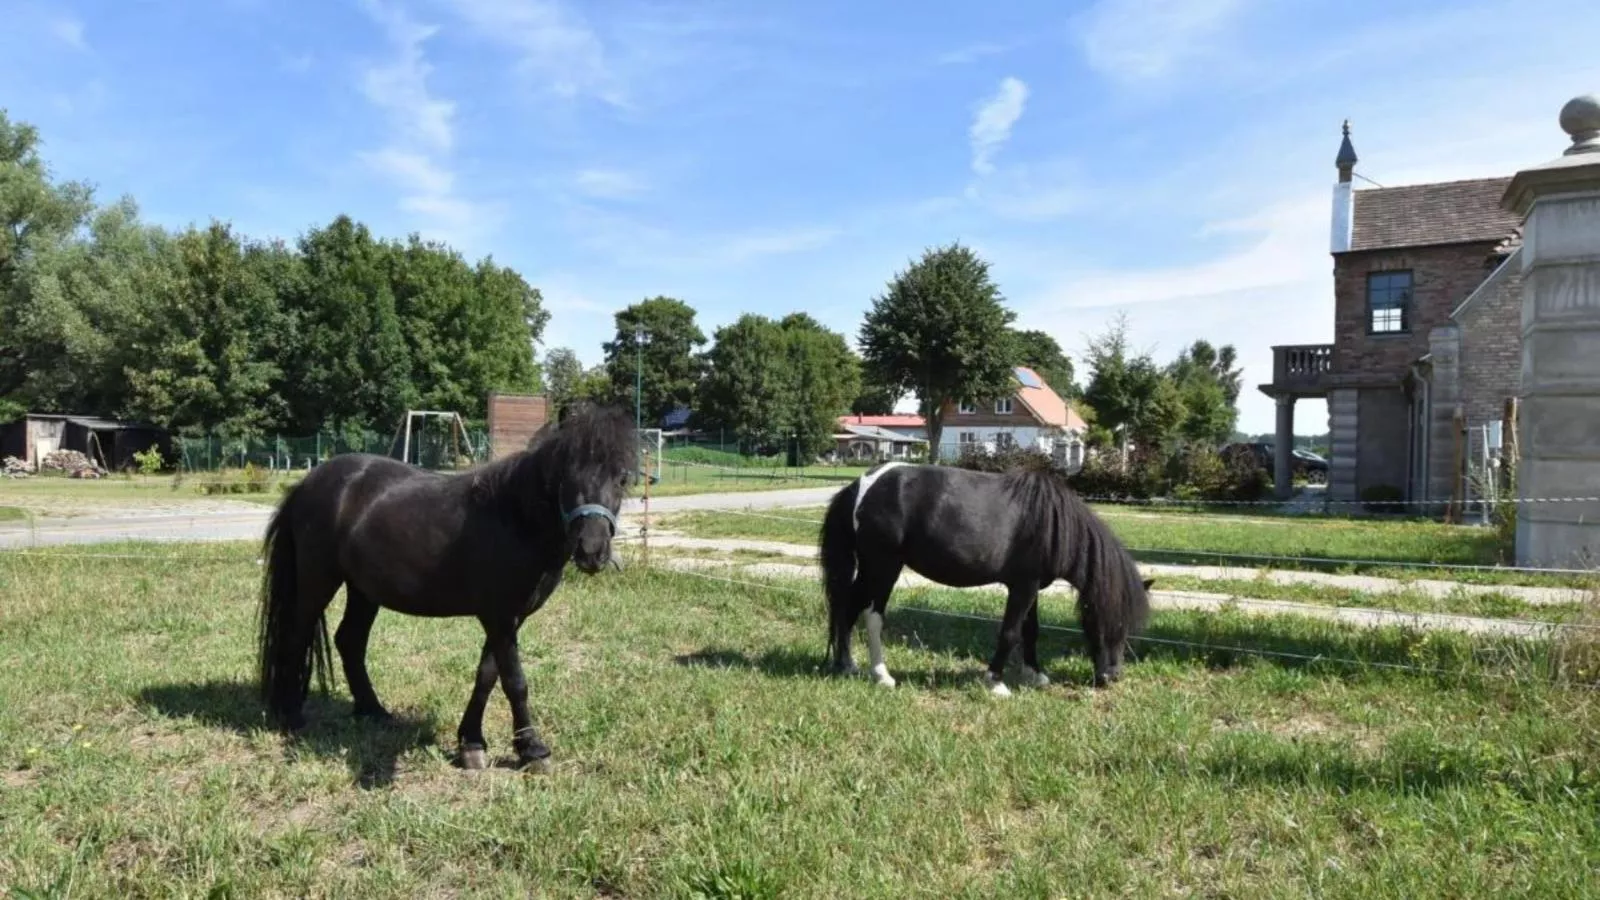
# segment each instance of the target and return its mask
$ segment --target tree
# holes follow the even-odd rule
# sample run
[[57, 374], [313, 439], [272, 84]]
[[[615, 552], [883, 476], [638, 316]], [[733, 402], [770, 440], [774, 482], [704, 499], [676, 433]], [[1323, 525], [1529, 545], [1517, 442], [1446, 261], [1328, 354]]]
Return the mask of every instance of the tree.
[[219, 430], [225, 439], [243, 440], [262, 437], [283, 418], [283, 399], [273, 390], [282, 372], [264, 348], [282, 331], [281, 313], [270, 283], [246, 263], [241, 241], [226, 224], [214, 222], [204, 230], [189, 229], [173, 241], [178, 264], [175, 276], [152, 288], [123, 368], [129, 391], [126, 413], [176, 431]]
[[850, 413], [854, 415], [891, 415], [902, 393], [898, 389], [872, 383], [866, 380], [863, 372], [862, 388], [851, 404]]
[[1015, 315], [1003, 305], [1002, 295], [989, 278], [988, 264], [960, 243], [925, 251], [921, 258], [891, 280], [885, 293], [874, 299], [859, 335], [869, 381], [916, 395], [925, 417], [932, 456], [937, 459], [945, 406], [963, 399], [986, 400], [1006, 394], [1014, 384], [1008, 327]]
[[1240, 386], [1241, 372], [1233, 367], [1235, 355], [1232, 345], [1216, 349], [1206, 341], [1198, 340], [1181, 352], [1167, 370], [1168, 376], [1177, 384], [1187, 411], [1178, 429], [1186, 440], [1199, 443], [1220, 444], [1228, 440], [1234, 429], [1238, 414], [1236, 403]]
[[753, 452], [754, 448], [774, 444], [779, 436], [789, 387], [785, 364], [785, 334], [778, 323], [758, 314], [745, 314], [733, 322], [716, 330], [713, 345], [704, 356], [706, 374], [697, 399], [695, 418], [700, 427], [723, 429], [732, 433], [743, 452]]
[[556, 347], [547, 352], [544, 363], [543, 374], [548, 400], [553, 417], [559, 418], [577, 398], [580, 383], [584, 377], [584, 369], [575, 352], [568, 347]]
[[[658, 423], [678, 406], [692, 407], [704, 367], [703, 359], [695, 352], [707, 340], [695, 321], [695, 310], [682, 301], [662, 295], [632, 305], [615, 314], [616, 332], [613, 340], [603, 344], [605, 370], [613, 389], [613, 400], [633, 405], [636, 379], [642, 383], [640, 388], [643, 421], [647, 423]], [[636, 356], [635, 327], [642, 324], [647, 334], [640, 361]]]
[[83, 318], [72, 304], [67, 285], [77, 261], [72, 257], [74, 234], [88, 222], [93, 206], [91, 189], [81, 182], [54, 183], [39, 151], [41, 142], [36, 128], [23, 122], [15, 123], [0, 109], [0, 396], [15, 412], [25, 408], [58, 409], [72, 387], [55, 382], [57, 377], [72, 375], [71, 360], [83, 358], [82, 350], [98, 338], [96, 324]]
[[325, 425], [352, 435], [375, 425], [388, 429], [417, 401], [408, 349], [389, 279], [388, 247], [374, 239], [366, 227], [342, 215], [324, 228], [312, 230], [298, 242], [306, 271], [302, 293], [282, 298], [297, 327], [297, 341], [291, 356], [287, 389], [298, 433], [310, 433]]
[[1071, 400], [1081, 393], [1074, 380], [1074, 366], [1056, 340], [1045, 332], [1036, 330], [1011, 332], [1015, 347], [1013, 352], [1015, 364], [1032, 368], [1060, 397]]
[[787, 383], [786, 400], [783, 406], [788, 432], [797, 442], [802, 459], [809, 459], [833, 447], [839, 416], [845, 413], [851, 400], [859, 395], [861, 386], [860, 366], [843, 335], [826, 328], [805, 313], [792, 313], [779, 323], [784, 346], [782, 373]]
[[1170, 376], [1155, 365], [1148, 354], [1130, 357], [1125, 315], [1119, 315], [1105, 333], [1091, 340], [1086, 355], [1090, 363], [1091, 377], [1083, 397], [1096, 412], [1097, 426], [1113, 436], [1120, 429], [1142, 446], [1163, 446], [1175, 436], [1187, 413], [1181, 391]]

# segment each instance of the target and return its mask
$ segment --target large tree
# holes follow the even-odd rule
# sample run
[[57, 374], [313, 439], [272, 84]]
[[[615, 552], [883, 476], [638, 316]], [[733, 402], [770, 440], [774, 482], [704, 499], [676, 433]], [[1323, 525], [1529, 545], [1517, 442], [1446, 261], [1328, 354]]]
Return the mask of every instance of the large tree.
[[713, 346], [705, 354], [706, 373], [697, 398], [695, 417], [699, 427], [720, 429], [732, 433], [743, 452], [751, 452], [755, 447], [774, 444], [780, 435], [786, 400], [785, 337], [778, 323], [762, 315], [747, 313], [731, 323], [715, 330]]
[[784, 348], [783, 369], [788, 385], [785, 407], [788, 431], [798, 443], [803, 458], [811, 458], [833, 446], [839, 416], [847, 412], [850, 402], [859, 395], [861, 384], [860, 365], [843, 335], [826, 328], [805, 313], [792, 313], [779, 323]]
[[1037, 330], [1012, 331], [1015, 364], [1031, 368], [1063, 399], [1073, 399], [1081, 393], [1074, 379], [1074, 367], [1058, 342], [1047, 333]]
[[1013, 387], [1010, 326], [1015, 314], [1005, 307], [1002, 295], [990, 279], [988, 263], [960, 243], [925, 251], [921, 258], [890, 280], [886, 292], [874, 299], [860, 333], [867, 380], [916, 394], [926, 421], [931, 453], [937, 459], [945, 405], [964, 399], [983, 401], [1003, 395]]
[[[612, 387], [614, 401], [633, 406], [637, 381], [641, 397], [642, 417], [647, 427], [657, 424], [678, 406], [692, 407], [704, 368], [703, 360], [696, 351], [707, 339], [696, 323], [694, 309], [679, 299], [657, 296], [632, 305], [615, 314], [615, 338], [603, 344], [605, 369]], [[642, 325], [646, 333], [642, 354], [636, 354], [635, 328]]]

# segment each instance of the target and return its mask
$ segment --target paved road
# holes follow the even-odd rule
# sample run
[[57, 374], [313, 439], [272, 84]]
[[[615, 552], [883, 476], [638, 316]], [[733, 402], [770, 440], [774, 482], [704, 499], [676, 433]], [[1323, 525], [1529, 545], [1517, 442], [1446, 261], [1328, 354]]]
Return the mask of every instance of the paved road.
[[[15, 525], [0, 526], [0, 548], [129, 541], [230, 541], [259, 539], [273, 510], [267, 506], [251, 507], [242, 503], [233, 509], [175, 510], [145, 514], [94, 515], [69, 518], [36, 520], [31, 526]], [[792, 508], [825, 504], [840, 487], [836, 484], [803, 489], [673, 496], [651, 500], [651, 512], [671, 512], [689, 510]], [[636, 498], [624, 503], [623, 514], [628, 517], [643, 511], [642, 501]]]

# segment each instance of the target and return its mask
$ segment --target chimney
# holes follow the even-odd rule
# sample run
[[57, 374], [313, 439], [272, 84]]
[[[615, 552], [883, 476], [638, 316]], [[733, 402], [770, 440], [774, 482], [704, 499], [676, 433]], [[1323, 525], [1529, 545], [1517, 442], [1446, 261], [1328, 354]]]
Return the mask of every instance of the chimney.
[[1350, 139], [1349, 121], [1343, 123], [1343, 138], [1336, 160], [1339, 176], [1338, 183], [1334, 186], [1332, 211], [1330, 248], [1332, 253], [1348, 252], [1351, 248], [1353, 227], [1353, 171], [1358, 159]]

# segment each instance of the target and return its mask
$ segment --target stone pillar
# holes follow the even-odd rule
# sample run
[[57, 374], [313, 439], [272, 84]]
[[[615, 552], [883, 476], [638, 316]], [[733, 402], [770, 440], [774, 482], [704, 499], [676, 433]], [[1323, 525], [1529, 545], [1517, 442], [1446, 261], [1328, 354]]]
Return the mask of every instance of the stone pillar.
[[1353, 388], [1330, 390], [1327, 400], [1330, 440], [1330, 467], [1327, 499], [1347, 503], [1358, 499], [1356, 485], [1359, 413], [1359, 392]]
[[1279, 395], [1276, 399], [1277, 407], [1275, 445], [1274, 486], [1277, 499], [1282, 500], [1290, 499], [1293, 494], [1293, 482], [1294, 412], [1295, 398], [1291, 395]]
[[[1517, 173], [1503, 199], [1503, 206], [1526, 217], [1522, 255], [1522, 394], [1519, 425], [1521, 448], [1518, 476], [1519, 500], [1600, 496], [1600, 100], [1590, 95], [1571, 100], [1560, 113], [1560, 123], [1573, 142], [1560, 159]], [[1518, 509], [1516, 560], [1523, 565], [1589, 568], [1600, 562], [1600, 504], [1579, 502], [1523, 502]]]

